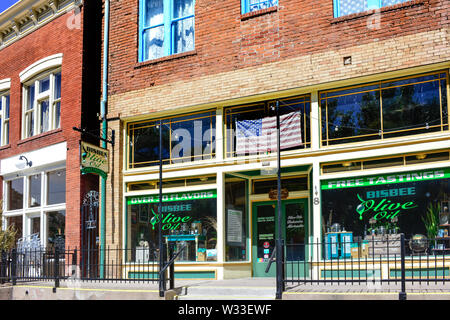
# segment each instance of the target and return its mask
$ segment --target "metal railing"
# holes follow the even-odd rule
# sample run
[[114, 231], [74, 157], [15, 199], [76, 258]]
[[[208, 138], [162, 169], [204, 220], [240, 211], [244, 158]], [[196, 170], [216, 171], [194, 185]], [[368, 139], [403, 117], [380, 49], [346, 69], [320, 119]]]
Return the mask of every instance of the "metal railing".
[[285, 244], [284, 275], [284, 283], [315, 284], [324, 283], [341, 285], [350, 284], [371, 284], [375, 283], [400, 284], [403, 293], [407, 283], [425, 284], [436, 283], [448, 284], [450, 280], [450, 241], [421, 238], [406, 239], [402, 233], [398, 235], [386, 235], [374, 237], [368, 237], [364, 240], [348, 242], [319, 242], [303, 244]]
[[[114, 282], [118, 283], [125, 282], [157, 283], [163, 279], [170, 282], [169, 289], [173, 289], [175, 284], [174, 262], [184, 248], [178, 252], [174, 252], [173, 248], [169, 248], [169, 261], [159, 270], [159, 251], [152, 248], [142, 247], [130, 249], [114, 248], [108, 247], [104, 249], [66, 249], [62, 250], [57, 248], [15, 249], [0, 252], [0, 283], [10, 282], [14, 285], [25, 282], [38, 281], [49, 281], [54, 282], [54, 288], [60, 287], [60, 281]], [[99, 263], [101, 254], [105, 257], [103, 265]], [[160, 277], [164, 272], [164, 278]]]

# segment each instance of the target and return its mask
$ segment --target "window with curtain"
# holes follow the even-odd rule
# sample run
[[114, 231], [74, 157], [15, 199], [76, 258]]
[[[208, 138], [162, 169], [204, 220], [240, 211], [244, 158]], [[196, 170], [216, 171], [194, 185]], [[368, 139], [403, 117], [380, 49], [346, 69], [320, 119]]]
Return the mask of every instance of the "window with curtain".
[[278, 0], [241, 0], [241, 13], [243, 14], [260, 10], [266, 9], [272, 7], [276, 7], [278, 4]]
[[140, 0], [140, 40], [139, 61], [146, 61], [174, 54], [190, 51], [194, 49], [194, 36], [195, 32], [194, 19], [194, 12], [195, 0]]
[[352, 14], [380, 8], [406, 2], [411, 0], [334, 0], [334, 16], [335, 18]]

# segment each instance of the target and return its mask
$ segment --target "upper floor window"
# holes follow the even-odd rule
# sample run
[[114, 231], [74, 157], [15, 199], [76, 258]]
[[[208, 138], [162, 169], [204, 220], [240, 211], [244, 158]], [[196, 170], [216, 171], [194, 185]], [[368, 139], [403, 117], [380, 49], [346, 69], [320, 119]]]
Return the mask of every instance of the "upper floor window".
[[334, 16], [335, 18], [352, 14], [380, 8], [393, 5], [400, 3], [406, 2], [411, 0], [334, 0]]
[[[265, 154], [275, 152], [278, 148], [277, 143], [276, 124], [275, 101], [268, 101], [250, 105], [232, 107], [225, 109], [226, 143], [226, 156], [231, 157], [249, 155]], [[310, 95], [302, 96], [279, 100], [281, 140], [281, 150], [289, 150], [307, 148], [311, 147], [310, 124]]]
[[449, 129], [447, 86], [448, 72], [440, 72], [418, 76], [384, 81], [358, 86], [320, 92], [320, 97], [322, 132], [322, 146], [361, 141], [374, 140], [423, 133], [430, 133]]
[[58, 71], [47, 72], [31, 80], [24, 84], [23, 105], [23, 130], [22, 134], [23, 138], [26, 138], [55, 129], [60, 128], [61, 104], [61, 73], [58, 69]]
[[194, 50], [194, 32], [195, 28], [194, 23], [194, 12], [195, 0], [140, 0], [140, 20], [139, 24], [140, 34], [140, 40], [139, 61], [145, 61], [188, 51]]
[[241, 0], [241, 13], [243, 14], [260, 10], [276, 6], [278, 5], [278, 0]]
[[9, 128], [10, 108], [10, 98], [9, 93], [0, 93], [0, 145], [3, 146], [9, 144]]
[[[215, 158], [215, 139], [216, 117], [215, 111], [207, 111], [209, 112], [195, 113], [188, 115], [166, 118], [161, 120], [162, 126], [162, 158], [163, 164], [168, 164], [181, 163]], [[159, 126], [160, 120], [154, 120], [132, 123], [128, 125], [129, 149], [128, 165], [129, 169], [151, 166], [159, 164]]]

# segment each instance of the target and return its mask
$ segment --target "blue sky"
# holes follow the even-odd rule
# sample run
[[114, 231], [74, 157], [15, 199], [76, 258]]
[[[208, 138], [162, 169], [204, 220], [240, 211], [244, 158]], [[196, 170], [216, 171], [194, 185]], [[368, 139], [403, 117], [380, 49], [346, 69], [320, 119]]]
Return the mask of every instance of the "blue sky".
[[14, 4], [15, 3], [20, 1], [18, 0], [0, 0], [0, 12], [2, 12]]

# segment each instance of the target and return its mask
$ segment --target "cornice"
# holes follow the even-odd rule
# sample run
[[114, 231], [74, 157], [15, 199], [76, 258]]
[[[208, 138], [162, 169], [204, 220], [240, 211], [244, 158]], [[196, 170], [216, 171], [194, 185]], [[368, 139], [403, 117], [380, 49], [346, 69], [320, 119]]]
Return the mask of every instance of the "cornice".
[[44, 25], [60, 16], [70, 11], [81, 7], [83, 3], [83, 0], [21, 0], [0, 14], [0, 50], [8, 46]]

